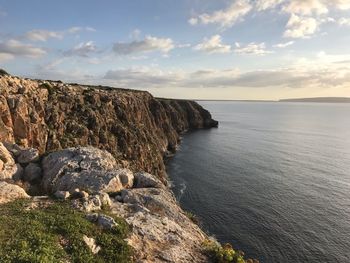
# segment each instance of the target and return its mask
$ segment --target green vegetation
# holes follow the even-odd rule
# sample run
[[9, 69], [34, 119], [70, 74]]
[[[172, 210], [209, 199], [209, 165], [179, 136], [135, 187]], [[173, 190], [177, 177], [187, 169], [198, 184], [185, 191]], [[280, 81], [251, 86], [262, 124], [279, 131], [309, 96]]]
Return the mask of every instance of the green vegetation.
[[50, 96], [53, 95], [54, 91], [54, 89], [51, 84], [47, 83], [43, 83], [38, 87], [42, 89], [47, 89]]
[[187, 211], [185, 211], [186, 216], [194, 223], [198, 225], [199, 225], [200, 222], [197, 216], [191, 212]]
[[0, 76], [7, 75], [9, 75], [6, 71], [0, 68]]
[[[52, 204], [33, 209], [29, 209], [29, 201], [20, 200], [0, 206], [0, 258], [2, 263], [18, 262], [22, 263], [71, 262], [131, 262], [132, 250], [124, 240], [129, 230], [129, 228], [125, 221], [119, 218], [114, 218], [119, 226], [110, 230], [104, 230], [95, 224], [85, 219], [85, 214], [81, 212], [74, 210], [66, 202], [53, 202]], [[100, 252], [94, 256], [83, 240], [84, 235], [95, 239], [97, 245], [101, 247]]]
[[238, 251], [234, 250], [231, 244], [226, 244], [222, 246], [216, 241], [214, 240], [208, 240], [203, 243], [203, 245], [204, 249], [208, 255], [214, 262], [221, 263], [259, 263], [259, 261], [254, 259], [249, 259], [245, 260], [244, 258], [244, 254], [242, 251]]

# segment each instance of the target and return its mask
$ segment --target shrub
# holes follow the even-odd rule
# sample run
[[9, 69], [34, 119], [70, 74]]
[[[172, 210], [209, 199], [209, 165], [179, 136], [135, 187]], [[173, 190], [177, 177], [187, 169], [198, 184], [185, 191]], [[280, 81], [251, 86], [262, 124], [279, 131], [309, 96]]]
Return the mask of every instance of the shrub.
[[229, 262], [236, 263], [259, 263], [259, 261], [250, 259], [245, 260], [244, 258], [244, 254], [242, 251], [238, 251], [234, 250], [231, 244], [220, 245], [217, 241], [213, 239], [208, 239], [210, 240], [206, 240], [203, 244], [204, 249], [207, 254], [214, 262], [221, 263], [231, 263]]

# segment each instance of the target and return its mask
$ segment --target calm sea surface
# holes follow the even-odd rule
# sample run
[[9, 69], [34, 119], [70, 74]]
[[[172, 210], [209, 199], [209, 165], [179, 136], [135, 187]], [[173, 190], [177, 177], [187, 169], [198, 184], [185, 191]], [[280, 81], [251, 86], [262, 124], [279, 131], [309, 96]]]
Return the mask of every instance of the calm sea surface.
[[202, 130], [185, 135], [178, 153], [168, 162], [168, 173], [174, 185], [173, 189], [183, 208], [196, 214], [201, 220], [204, 228], [222, 242], [230, 242], [238, 249], [245, 251], [247, 256], [257, 258], [263, 263], [299, 263], [312, 262], [350, 263], [350, 104], [282, 103], [210, 102], [200, 102], [220, 123], [218, 129]]

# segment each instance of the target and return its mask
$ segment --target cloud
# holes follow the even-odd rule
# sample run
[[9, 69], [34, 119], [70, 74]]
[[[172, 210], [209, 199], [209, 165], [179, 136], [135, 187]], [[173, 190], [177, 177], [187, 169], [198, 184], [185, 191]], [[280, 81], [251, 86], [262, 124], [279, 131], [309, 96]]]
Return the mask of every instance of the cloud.
[[270, 87], [289, 88], [297, 89], [298, 88], [320, 88], [324, 87], [329, 88], [350, 85], [350, 64], [326, 63], [311, 67], [306, 67], [302, 64], [298, 65], [293, 65], [289, 68], [283, 68], [271, 70], [257, 70], [245, 72], [241, 72], [237, 69], [213, 70], [210, 69], [191, 72], [185, 72], [181, 71], [175, 72], [168, 72], [153, 68], [126, 69], [112, 70], [108, 71], [104, 77], [105, 84], [129, 88], [183, 88], [233, 88], [237, 87], [250, 88], [266, 88]]
[[46, 52], [43, 48], [37, 47], [28, 44], [20, 43], [22, 42], [15, 40], [11, 39], [4, 42], [0, 42], [0, 54], [4, 57], [10, 58], [10, 56], [21, 56], [33, 58], [37, 58], [42, 56], [46, 54]]
[[48, 40], [50, 38], [62, 39], [64, 34], [63, 33], [63, 32], [50, 31], [44, 30], [34, 30], [27, 32], [25, 35], [28, 40], [35, 41], [40, 41], [44, 42]]
[[94, 28], [90, 27], [72, 27], [70, 28], [65, 30], [59, 31], [53, 31], [38, 29], [32, 30], [26, 33], [25, 36], [26, 39], [32, 41], [37, 41], [46, 42], [49, 38], [62, 39], [67, 34], [75, 34], [81, 31], [95, 32], [96, 31]]
[[5, 62], [13, 59], [15, 57], [11, 54], [5, 53], [1, 53], [0, 51], [0, 63], [4, 63]]
[[135, 87], [139, 88], [146, 87], [162, 87], [166, 85], [176, 86], [178, 82], [182, 79], [179, 74], [175, 74], [168, 72], [164, 72], [160, 70], [157, 70], [149, 68], [135, 68], [131, 69], [126, 69], [110, 70], [105, 74], [104, 79], [111, 81], [119, 87], [128, 87], [130, 88]]
[[292, 14], [286, 26], [287, 30], [284, 33], [284, 37], [293, 38], [307, 38], [314, 34], [317, 30], [319, 25], [319, 23], [315, 18], [311, 17], [300, 17], [294, 14]]
[[217, 24], [224, 29], [232, 27], [235, 23], [239, 22], [242, 18], [252, 10], [252, 6], [248, 0], [235, 0], [225, 9], [219, 10], [214, 12], [210, 14], [206, 13], [201, 14], [195, 17], [190, 18], [188, 21], [191, 25], [202, 24], [206, 25], [209, 24]]
[[222, 39], [220, 35], [215, 35], [210, 38], [205, 38], [202, 43], [199, 44], [194, 47], [195, 50], [202, 51], [209, 53], [228, 53], [231, 51], [231, 47], [230, 45], [226, 45], [222, 43]]
[[328, 9], [326, 4], [321, 0], [290, 0], [288, 4], [284, 6], [283, 10], [288, 13], [295, 14], [303, 15], [307, 15], [318, 14], [316, 15], [324, 14], [328, 13]]
[[294, 44], [296, 42], [292, 41], [288, 41], [290, 42], [281, 43], [273, 45], [273, 47], [280, 48], [285, 48]]
[[350, 18], [343, 18], [345, 17], [341, 18], [337, 21], [339, 25], [344, 26], [350, 26]]
[[64, 55], [67, 56], [73, 56], [88, 57], [91, 53], [95, 53], [97, 50], [97, 48], [93, 41], [88, 41], [90, 42], [83, 42], [77, 45], [73, 48], [64, 52]]
[[172, 39], [168, 38], [159, 38], [150, 36], [146, 36], [144, 40], [136, 40], [131, 42], [125, 43], [119, 42], [114, 44], [113, 48], [114, 52], [120, 55], [127, 55], [135, 53], [146, 53], [154, 51], [159, 51], [163, 53], [167, 53], [173, 49], [175, 48], [175, 46]]
[[350, 1], [348, 0], [333, 0], [336, 7], [341, 10], [346, 10], [350, 9]]
[[283, 2], [285, 1], [283, 0], [256, 0], [255, 4], [255, 8], [259, 11], [263, 11], [269, 9], [274, 8], [279, 5]]
[[236, 43], [236, 46], [235, 53], [239, 54], [254, 55], [264, 55], [272, 53], [272, 51], [270, 51], [266, 50], [266, 46], [265, 43], [256, 43], [252, 42], [247, 45], [242, 47], [240, 43]]

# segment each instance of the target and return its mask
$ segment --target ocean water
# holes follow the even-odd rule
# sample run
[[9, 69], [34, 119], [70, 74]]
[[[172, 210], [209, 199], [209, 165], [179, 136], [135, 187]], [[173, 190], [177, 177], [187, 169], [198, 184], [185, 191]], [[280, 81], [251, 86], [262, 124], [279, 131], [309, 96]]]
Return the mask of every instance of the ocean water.
[[325, 263], [350, 263], [350, 104], [284, 103], [214, 102], [200, 102], [220, 123], [218, 129], [200, 130], [186, 134], [178, 152], [167, 164], [168, 173], [173, 183], [173, 189], [182, 207], [196, 214], [200, 219], [204, 228], [222, 242], [231, 242], [235, 248], [243, 250], [247, 256], [259, 259], [263, 263]]

